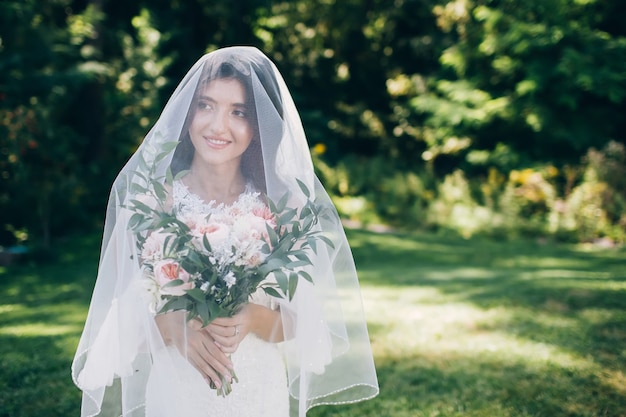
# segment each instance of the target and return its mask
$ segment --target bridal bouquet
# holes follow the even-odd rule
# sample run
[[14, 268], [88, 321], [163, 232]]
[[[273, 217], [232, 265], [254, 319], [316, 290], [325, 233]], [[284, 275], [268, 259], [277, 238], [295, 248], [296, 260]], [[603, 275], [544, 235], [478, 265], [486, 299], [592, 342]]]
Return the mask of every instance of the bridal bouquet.
[[[300, 278], [314, 282], [304, 268], [311, 265], [310, 252], [316, 253], [318, 241], [333, 247], [333, 243], [316, 228], [319, 218], [324, 216], [322, 209], [311, 202], [309, 191], [303, 182], [297, 181], [306, 198], [306, 203], [298, 208], [287, 207], [288, 194], [276, 203], [268, 199], [264, 202], [258, 193], [243, 194], [232, 206], [219, 206], [208, 214], [204, 213], [185, 214], [177, 212], [175, 204], [173, 208], [166, 208], [167, 186], [171, 190], [175, 180], [169, 169], [163, 179], [135, 172], [131, 190], [136, 194], [125, 207], [132, 211], [128, 226], [135, 235], [151, 311], [156, 314], [180, 310], [186, 311], [188, 320], [199, 318], [205, 326], [217, 317], [233, 317], [259, 287], [272, 297], [293, 299]], [[217, 393], [226, 396], [231, 390], [229, 382], [225, 380], [224, 389]], [[267, 279], [272, 273], [274, 280]]]

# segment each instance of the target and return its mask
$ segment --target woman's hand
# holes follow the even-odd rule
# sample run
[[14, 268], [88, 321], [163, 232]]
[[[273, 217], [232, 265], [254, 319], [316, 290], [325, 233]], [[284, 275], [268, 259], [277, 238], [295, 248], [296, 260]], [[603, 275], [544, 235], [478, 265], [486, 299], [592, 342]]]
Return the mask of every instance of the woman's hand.
[[248, 303], [235, 316], [228, 318], [218, 318], [211, 322], [205, 329], [214, 340], [224, 353], [234, 353], [247, 334], [252, 333], [265, 340], [271, 342], [279, 342], [283, 340], [282, 324], [280, 312], [268, 308], [254, 303]]
[[[228, 379], [232, 378], [233, 365], [226, 353], [216, 343], [215, 339], [207, 329], [202, 327], [202, 323], [196, 319], [187, 321], [184, 312], [179, 311], [156, 315], [155, 320], [166, 344], [174, 344], [184, 356], [186, 352], [187, 360], [198, 370], [208, 383], [213, 382], [217, 388], [222, 388], [221, 375]], [[186, 332], [183, 327], [186, 322]]]
[[205, 329], [224, 353], [234, 353], [243, 339], [250, 332], [253, 325], [253, 319], [255, 304], [246, 304], [235, 316], [228, 318], [218, 318], [212, 321]]

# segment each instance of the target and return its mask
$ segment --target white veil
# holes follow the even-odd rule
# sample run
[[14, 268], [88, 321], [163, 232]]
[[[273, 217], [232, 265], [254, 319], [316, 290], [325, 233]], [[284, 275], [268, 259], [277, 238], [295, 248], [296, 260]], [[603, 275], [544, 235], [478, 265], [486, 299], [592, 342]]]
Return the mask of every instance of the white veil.
[[[305, 198], [296, 180], [302, 181], [311, 192], [311, 199], [332, 214], [320, 222], [321, 231], [334, 242], [334, 247], [320, 245], [309, 270], [315, 285], [299, 284], [293, 301], [279, 300], [285, 342], [280, 343], [284, 358], [292, 403], [291, 414], [302, 417], [314, 405], [351, 403], [374, 397], [379, 391], [353, 257], [338, 216], [325, 190], [315, 175], [303, 127], [291, 96], [280, 74], [272, 62], [255, 47], [234, 47], [221, 49], [203, 56], [189, 71], [176, 89], [159, 118], [138, 149], [121, 171], [112, 188], [107, 209], [98, 276], [85, 326], [72, 367], [73, 382], [83, 391], [82, 416], [113, 415], [154, 417], [146, 409], [148, 379], [155, 380], [155, 352], [164, 349], [164, 343], [144, 296], [145, 289], [140, 285], [142, 273], [134, 235], [127, 226], [132, 213], [126, 208], [130, 198], [136, 198], [136, 185], [145, 183], [146, 177], [163, 178], [169, 166], [175, 173], [188, 167], [193, 151], [187, 134], [199, 86], [216, 77], [226, 67], [244, 77], [257, 127], [254, 140], [242, 157], [242, 172], [257, 189], [275, 201], [289, 191], [292, 204], [302, 204]], [[169, 369], [160, 380], [171, 393], [179, 389], [171, 381], [177, 370], [173, 360], [158, 369]], [[183, 400], [160, 410], [159, 415], [171, 417], [185, 415], [185, 405]]]

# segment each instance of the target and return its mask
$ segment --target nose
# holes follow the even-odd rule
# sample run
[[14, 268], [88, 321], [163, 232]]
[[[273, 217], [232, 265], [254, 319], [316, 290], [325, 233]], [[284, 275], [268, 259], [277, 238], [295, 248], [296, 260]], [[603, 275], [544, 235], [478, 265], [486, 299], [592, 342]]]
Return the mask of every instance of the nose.
[[220, 110], [221, 111], [216, 111], [211, 119], [209, 127], [213, 133], [222, 133], [226, 131], [228, 126], [227, 113], [226, 111]]

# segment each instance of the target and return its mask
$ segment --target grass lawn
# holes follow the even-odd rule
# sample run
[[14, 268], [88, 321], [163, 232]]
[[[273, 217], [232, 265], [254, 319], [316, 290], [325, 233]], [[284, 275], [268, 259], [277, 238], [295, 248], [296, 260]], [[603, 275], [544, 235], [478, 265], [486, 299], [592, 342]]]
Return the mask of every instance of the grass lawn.
[[[557, 417], [626, 416], [626, 251], [622, 249], [602, 249], [583, 246], [540, 244], [533, 241], [503, 242], [449, 238], [421, 234], [399, 235], [350, 230], [349, 236], [360, 273], [365, 307], [382, 391], [375, 400], [348, 406], [315, 408], [308, 414], [313, 417], [330, 416], [434, 417], [469, 416], [514, 416]], [[59, 259], [53, 263], [0, 268], [0, 417], [77, 416], [80, 408], [80, 394], [71, 381], [69, 367], [81, 331], [94, 282], [99, 246], [99, 236], [88, 236], [58, 245]]]

